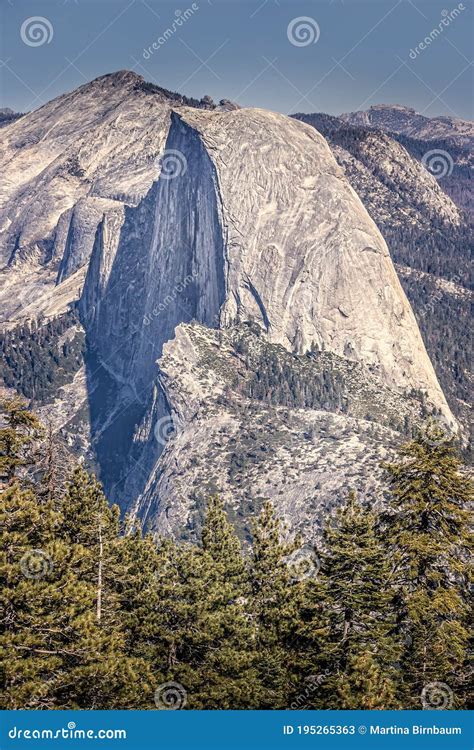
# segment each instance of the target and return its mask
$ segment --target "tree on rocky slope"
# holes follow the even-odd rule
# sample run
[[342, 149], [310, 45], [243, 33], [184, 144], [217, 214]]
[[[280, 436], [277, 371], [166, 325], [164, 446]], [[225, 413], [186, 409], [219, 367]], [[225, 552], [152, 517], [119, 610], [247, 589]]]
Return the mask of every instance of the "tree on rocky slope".
[[[473, 484], [463, 471], [452, 440], [436, 425], [401, 448], [399, 460], [385, 466], [391, 487], [391, 503], [384, 520], [384, 539], [395, 560], [394, 589], [397, 595], [398, 629], [405, 643], [402, 666], [405, 708], [431, 707], [452, 708], [462, 706], [465, 700], [467, 676], [465, 662], [468, 639], [467, 618], [468, 587], [467, 562], [472, 539], [468, 531], [469, 506], [473, 498]], [[430, 705], [430, 693], [433, 689], [438, 695]]]
[[286, 541], [287, 532], [268, 501], [254, 524], [252, 551], [246, 556], [219, 497], [209, 498], [200, 545], [145, 536], [132, 518], [120, 523], [118, 508], [110, 507], [97, 480], [79, 467], [59, 492], [43, 479], [43, 468], [32, 463], [41, 452], [30, 448], [42, 432], [38, 420], [20, 403], [10, 404], [2, 446], [6, 481], [0, 499], [0, 707], [18, 709], [79, 708], [83, 709], [150, 708], [234, 709], [444, 707], [464, 706], [467, 687], [467, 507], [473, 488], [463, 473], [451, 441], [434, 429], [410, 442], [387, 470], [392, 492], [391, 503], [381, 517], [359, 505], [354, 496], [326, 528], [321, 572], [313, 548]]
[[119, 512], [117, 506], [110, 507], [99, 483], [82, 468], [77, 468], [72, 475], [61, 511], [61, 523], [57, 534], [66, 543], [68, 550], [66, 565], [73, 582], [70, 605], [64, 609], [74, 614], [74, 622], [67, 625], [72, 628], [74, 651], [67, 665], [68, 680], [59, 693], [59, 704], [109, 708], [134, 707], [140, 698], [140, 662], [125, 651], [126, 638], [121, 615], [120, 588], [127, 584], [131, 574], [121, 554], [122, 541], [119, 532]]
[[2, 425], [0, 429], [0, 479], [4, 482], [11, 483], [20, 472], [33, 463], [32, 447], [35, 441], [42, 434], [42, 427], [36, 415], [28, 409], [25, 401], [17, 397], [2, 400], [0, 405], [2, 416]]
[[[120, 564], [117, 549], [120, 544], [117, 525], [117, 510], [109, 507], [99, 485], [82, 470], [77, 470], [71, 479], [62, 503], [42, 491], [31, 481], [24, 488], [14, 478], [0, 496], [0, 579], [2, 620], [0, 634], [1, 674], [0, 698], [2, 708], [114, 708], [136, 706], [139, 670], [127, 654], [116, 592], [117, 583], [129, 574]], [[38, 423], [22, 409], [21, 418], [11, 419], [9, 429], [20, 434], [9, 441], [11, 445], [21, 443], [25, 424], [38, 430]]]
[[[251, 598], [251, 611], [257, 630], [256, 647], [259, 655], [258, 662], [259, 677], [263, 690], [262, 699], [258, 707], [264, 709], [285, 709], [290, 704], [293, 694], [293, 681], [295, 677], [295, 666], [298, 660], [296, 643], [298, 636], [300, 591], [292, 575], [292, 563], [296, 566], [304, 561], [292, 557], [298, 549], [298, 543], [285, 541], [285, 527], [276, 515], [272, 505], [268, 500], [253, 525], [253, 544], [250, 568]], [[294, 576], [298, 578], [305, 575], [304, 571], [294, 569]]]
[[324, 699], [332, 708], [348, 709], [397, 708], [396, 692], [397, 666], [400, 651], [395, 635], [395, 615], [391, 585], [391, 567], [386, 552], [376, 532], [376, 515], [361, 506], [352, 492], [347, 504], [337, 514], [335, 524], [326, 527], [324, 542], [326, 550], [323, 560], [323, 573], [326, 583], [326, 604], [329, 622], [329, 634], [327, 655], [330, 675], [323, 685]]
[[1, 708], [16, 709], [24, 708], [39, 709], [56, 707], [55, 690], [68, 646], [61, 639], [60, 613], [64, 603], [64, 587], [68, 577], [58, 562], [64, 560], [68, 552], [67, 547], [55, 537], [60, 519], [50, 504], [39, 504], [32, 489], [22, 489], [16, 481], [5, 488], [0, 497], [0, 608], [2, 615], [0, 635], [0, 702]]
[[157, 705], [166, 700], [167, 685], [178, 684], [182, 702], [185, 694], [187, 707], [197, 709], [211, 709], [252, 708], [260, 702], [256, 646], [256, 626], [247, 613], [249, 592], [248, 576], [235, 530], [229, 522], [220, 499], [212, 496], [209, 501], [202, 536], [202, 546], [179, 545], [169, 540], [160, 542], [156, 559], [156, 604], [150, 613], [149, 624], [153, 644], [150, 653], [157, 682]]

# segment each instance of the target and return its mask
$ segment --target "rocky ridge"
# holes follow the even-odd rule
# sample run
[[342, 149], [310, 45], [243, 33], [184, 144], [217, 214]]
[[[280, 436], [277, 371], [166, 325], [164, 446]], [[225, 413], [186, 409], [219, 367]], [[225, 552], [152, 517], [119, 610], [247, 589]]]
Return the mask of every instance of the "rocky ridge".
[[[50, 398], [49, 410], [71, 444], [77, 434], [90, 437], [81, 446], [95, 463], [111, 499], [145, 517], [156, 529], [184, 533], [198, 511], [191, 447], [195, 442], [204, 458], [211, 455], [213, 442], [223, 442], [213, 474], [218, 485], [230, 470], [243, 486], [247, 479], [227, 467], [230, 444], [256, 428], [269, 408], [254, 390], [226, 382], [225, 371], [236, 364], [230, 332], [247, 323], [257, 328], [281, 377], [289, 371], [302, 401], [270, 405], [278, 433], [290, 407], [299, 426], [290, 440], [292, 456], [281, 443], [282, 484], [287, 460], [295, 465], [295, 482], [284, 488], [276, 476], [264, 481], [282, 513], [298, 526], [304, 515], [292, 508], [297, 494], [301, 430], [322, 421], [346, 432], [333, 458], [340, 468], [331, 484], [326, 476], [318, 503], [321, 512], [343, 492], [354, 466], [357, 420], [364, 422], [362, 432], [372, 435], [376, 421], [395, 441], [426, 413], [437, 413], [448, 425], [456, 426], [421, 339], [416, 321], [398, 280], [385, 241], [332, 154], [327, 142], [313, 127], [265, 110], [205, 106], [144, 82], [139, 76], [125, 72], [102, 77], [5, 127], [0, 160], [6, 179], [0, 198], [0, 251], [5, 262], [1, 275], [0, 310], [6, 328], [26, 320], [55, 318], [77, 304], [86, 343], [85, 368]], [[299, 358], [319, 351], [328, 374], [339, 361], [335, 381], [302, 367]], [[220, 352], [206, 372], [211, 390], [193, 395], [201, 372], [203, 351], [216, 346]], [[155, 438], [176, 414], [182, 429], [173, 441]], [[372, 394], [360, 412], [354, 384], [361, 379], [360, 391]], [[385, 408], [373, 397], [372, 378], [376, 379]], [[309, 383], [327, 399], [308, 398]], [[242, 501], [250, 513], [256, 503], [249, 497]], [[247, 410], [236, 416], [235, 397]], [[220, 488], [231, 504], [231, 485]], [[393, 423], [385, 420], [393, 400]], [[268, 421], [261, 432], [262, 441], [271, 428]], [[296, 357], [297, 366], [290, 368], [286, 357]], [[455, 222], [455, 206], [445, 209]], [[374, 463], [384, 452], [374, 448]], [[319, 443], [311, 459], [319, 459]], [[224, 422], [231, 432], [222, 436]]]

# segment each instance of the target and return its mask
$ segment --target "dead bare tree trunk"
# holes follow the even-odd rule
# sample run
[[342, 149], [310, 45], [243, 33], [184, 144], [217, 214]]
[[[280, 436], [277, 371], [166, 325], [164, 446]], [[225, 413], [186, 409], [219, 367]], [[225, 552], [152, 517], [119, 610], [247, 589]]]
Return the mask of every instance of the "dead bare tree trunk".
[[99, 516], [99, 526], [98, 530], [99, 548], [98, 573], [97, 596], [97, 621], [100, 622], [101, 620], [102, 608], [102, 586], [103, 564], [103, 545], [102, 530], [101, 519]]

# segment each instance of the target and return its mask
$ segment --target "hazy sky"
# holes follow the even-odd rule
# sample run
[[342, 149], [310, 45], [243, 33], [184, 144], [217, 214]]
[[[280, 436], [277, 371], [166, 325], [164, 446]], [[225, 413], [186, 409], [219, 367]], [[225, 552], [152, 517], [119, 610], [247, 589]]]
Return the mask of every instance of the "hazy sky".
[[467, 1], [407, 0], [306, 0], [163, 0], [0, 0], [0, 107], [8, 106], [20, 112], [29, 110], [100, 75], [120, 69], [131, 69], [161, 86], [198, 98], [207, 93], [215, 99], [228, 98], [248, 106], [259, 106], [287, 113], [321, 111], [337, 113], [364, 108], [377, 103], [401, 103], [431, 116], [443, 114], [472, 119], [472, 56], [473, 4]]

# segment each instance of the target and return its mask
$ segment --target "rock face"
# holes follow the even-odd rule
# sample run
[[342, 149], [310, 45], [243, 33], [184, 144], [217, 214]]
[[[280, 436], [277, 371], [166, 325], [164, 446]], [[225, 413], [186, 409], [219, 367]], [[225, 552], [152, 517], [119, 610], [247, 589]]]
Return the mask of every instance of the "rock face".
[[449, 138], [461, 145], [471, 146], [474, 138], [474, 126], [472, 122], [447, 116], [442, 116], [430, 118], [417, 113], [415, 109], [400, 105], [386, 105], [382, 104], [371, 106], [368, 110], [342, 114], [341, 119], [351, 124], [374, 128], [389, 132], [401, 134], [423, 140], [432, 140]]
[[[224, 333], [250, 322], [269, 345], [296, 358], [317, 349], [372, 372], [391, 399], [417, 391], [451, 426], [455, 424], [428, 357], [413, 314], [396, 275], [385, 241], [322, 137], [314, 128], [285, 116], [257, 109], [202, 109], [190, 107], [178, 96], [145, 84], [140, 77], [124, 72], [96, 80], [5, 127], [0, 164], [6, 179], [0, 197], [0, 252], [4, 260], [0, 309], [7, 325], [41, 314], [58, 314], [80, 295], [79, 309], [88, 347], [86, 370], [92, 446], [110, 497], [148, 517], [151, 509], [158, 528], [166, 528], [168, 514], [179, 514], [173, 477], [184, 459], [189, 469], [190, 451], [174, 455], [166, 440], [160, 440], [160, 427], [175, 416], [188, 438], [208, 447], [216, 429], [233, 416], [218, 415], [214, 427], [205, 419], [194, 423], [196, 413], [217, 407], [215, 395], [227, 393], [223, 372], [235, 362], [230, 355], [209, 366], [210, 392], [193, 400], [197, 370], [202, 369], [202, 347], [192, 348], [182, 323]], [[12, 299], [11, 289], [22, 287], [27, 301]], [[187, 504], [192, 506], [191, 473], [187, 474]], [[415, 407], [405, 416], [417, 418]]]
[[385, 132], [399, 141], [415, 159], [422, 160], [428, 170], [438, 178], [440, 186], [450, 196], [457, 206], [468, 213], [472, 221], [474, 214], [474, 192], [472, 185], [474, 174], [474, 126], [472, 122], [456, 118], [443, 116], [430, 118], [417, 113], [414, 109], [397, 105], [376, 105], [368, 110], [341, 115], [340, 121], [353, 126]]
[[[146, 466], [149, 479], [140, 492], [137, 507], [144, 521], [157, 530], [194, 539], [208, 495], [218, 492], [244, 536], [248, 536], [251, 516], [259, 510], [265, 498], [270, 498], [288, 523], [310, 539], [319, 534], [324, 516], [340, 503], [349, 486], [373, 503], [380, 499], [381, 461], [390, 457], [405, 423], [418, 423], [422, 404], [408, 394], [388, 388], [375, 371], [326, 351], [297, 357], [279, 345], [271, 344], [255, 325], [213, 330], [195, 323], [178, 325], [174, 338], [165, 344], [160, 362], [160, 382], [170, 413], [154, 422], [154, 430], [145, 418], [136, 438], [141, 441], [141, 467]], [[157, 461], [152, 458], [157, 442], [164, 446]], [[133, 489], [133, 474], [127, 477], [127, 489]]]
[[396, 140], [396, 134], [347, 123], [343, 119], [321, 114], [302, 114], [294, 116], [313, 126], [325, 135], [338, 162], [386, 240], [392, 258], [396, 263], [396, 269], [413, 308], [425, 342], [450, 405], [464, 424], [468, 426], [472, 387], [472, 375], [468, 356], [462, 354], [470, 350], [469, 335], [470, 307], [472, 303], [471, 278], [472, 232], [468, 215], [449, 198], [453, 191], [457, 197], [464, 178], [454, 173], [448, 186], [444, 180], [438, 180], [423, 166], [422, 157], [429, 147], [428, 141], [417, 141], [420, 147], [418, 153], [413, 147], [414, 141], [403, 144]]

